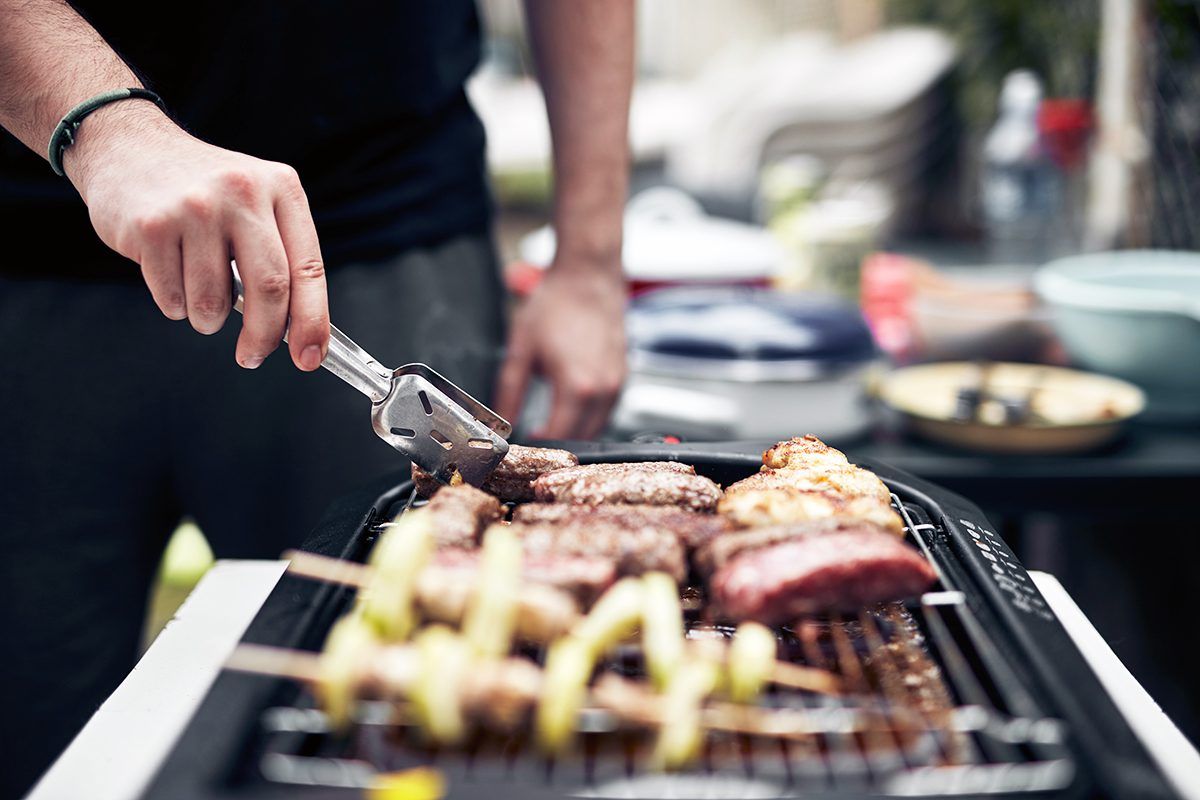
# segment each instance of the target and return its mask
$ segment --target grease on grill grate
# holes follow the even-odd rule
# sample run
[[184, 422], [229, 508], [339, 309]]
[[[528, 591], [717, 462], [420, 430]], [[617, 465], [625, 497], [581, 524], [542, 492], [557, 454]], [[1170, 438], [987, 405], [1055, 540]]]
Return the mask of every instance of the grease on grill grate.
[[[461, 749], [441, 751], [426, 746], [405, 722], [405, 709], [391, 702], [362, 702], [349, 734], [333, 736], [311, 696], [303, 691], [293, 706], [268, 708], [261, 720], [266, 741], [258, 769], [265, 780], [283, 784], [354, 788], [368, 786], [375, 774], [430, 764], [444, 771], [452, 788], [474, 787], [519, 792], [521, 788], [595, 797], [774, 797], [817, 791], [897, 795], [988, 794], [1053, 791], [1068, 787], [1074, 772], [1058, 721], [1029, 713], [1031, 700], [1020, 694], [1019, 683], [995, 655], [978, 652], [988, 644], [963, 632], [978, 626], [960, 593], [932, 592], [910, 607], [893, 603], [856, 614], [809, 619], [777, 631], [779, 657], [794, 663], [828, 669], [841, 676], [848, 691], [837, 697], [774, 686], [761, 701], [788, 722], [770, 733], [708, 732], [701, 760], [688, 771], [667, 775], [649, 771], [650, 735], [624, 726], [607, 710], [584, 709], [575, 748], [553, 760], [538, 753], [527, 728], [507, 735], [479, 732]], [[688, 588], [683, 595], [690, 638], [731, 635], [732, 629], [703, 622], [703, 592]], [[907, 535], [934, 561], [922, 534], [936, 529], [921, 509], [893, 499], [906, 524]], [[617, 649], [601, 668], [629, 677], [645, 675], [636, 647]], [[540, 664], [545, 653], [531, 653]]]

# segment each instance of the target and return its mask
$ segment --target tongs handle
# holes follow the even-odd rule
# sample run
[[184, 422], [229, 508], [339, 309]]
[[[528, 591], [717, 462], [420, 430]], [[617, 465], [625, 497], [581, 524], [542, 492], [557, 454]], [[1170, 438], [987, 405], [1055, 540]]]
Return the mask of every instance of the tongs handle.
[[[328, 351], [320, 365], [367, 396], [375, 403], [381, 402], [390, 393], [392, 385], [392, 371], [384, 367], [347, 335], [331, 324]], [[234, 310], [243, 313], [244, 289], [235, 264], [233, 270]], [[287, 341], [286, 331], [283, 340]]]

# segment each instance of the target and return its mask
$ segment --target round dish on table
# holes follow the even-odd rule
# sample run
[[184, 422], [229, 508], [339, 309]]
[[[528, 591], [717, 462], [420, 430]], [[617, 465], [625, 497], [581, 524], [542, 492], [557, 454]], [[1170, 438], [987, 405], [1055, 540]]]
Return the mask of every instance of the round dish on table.
[[[1061, 368], [1027, 364], [952, 362], [901, 368], [883, 379], [879, 395], [888, 406], [902, 413], [915, 432], [933, 440], [968, 449], [987, 452], [1039, 454], [1081, 451], [1103, 445], [1118, 436], [1124, 423], [1144, 410], [1145, 398], [1140, 389], [1119, 379]], [[974, 391], [980, 399], [972, 412], [964, 408]], [[1023, 419], [1012, 421], [1010, 414], [1024, 409]]]

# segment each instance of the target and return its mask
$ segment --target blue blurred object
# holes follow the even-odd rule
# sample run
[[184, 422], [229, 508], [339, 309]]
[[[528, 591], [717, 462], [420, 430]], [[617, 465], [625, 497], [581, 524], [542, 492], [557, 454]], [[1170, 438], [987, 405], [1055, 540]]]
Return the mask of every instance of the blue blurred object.
[[862, 400], [864, 374], [879, 356], [867, 325], [856, 307], [840, 299], [779, 293], [767, 289], [738, 287], [666, 288], [634, 299], [627, 314], [630, 376], [613, 421], [618, 431], [659, 430], [682, 434], [694, 440], [783, 437], [809, 432], [836, 440], [859, 435], [870, 421]]
[[1169, 251], [1122, 251], [1075, 256], [1056, 260], [1041, 270], [1035, 280], [1036, 291], [1051, 309], [1057, 332], [1072, 360], [1089, 369], [1125, 378], [1143, 387], [1148, 397], [1147, 416], [1162, 420], [1200, 420], [1200, 253]]

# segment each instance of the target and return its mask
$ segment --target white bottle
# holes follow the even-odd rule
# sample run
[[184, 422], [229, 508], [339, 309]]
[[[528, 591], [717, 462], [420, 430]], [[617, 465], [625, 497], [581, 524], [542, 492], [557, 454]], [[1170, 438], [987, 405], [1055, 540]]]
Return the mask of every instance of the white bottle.
[[1041, 83], [1031, 71], [1020, 70], [1006, 76], [1000, 96], [998, 120], [987, 135], [983, 147], [984, 165], [981, 186], [982, 209], [992, 259], [1002, 263], [1040, 263], [1047, 255], [1060, 180], [1057, 169], [1046, 155], [1040, 141], [1037, 117], [1043, 94]]

